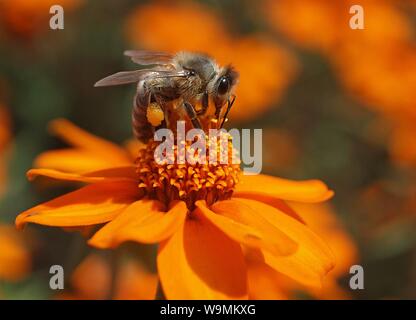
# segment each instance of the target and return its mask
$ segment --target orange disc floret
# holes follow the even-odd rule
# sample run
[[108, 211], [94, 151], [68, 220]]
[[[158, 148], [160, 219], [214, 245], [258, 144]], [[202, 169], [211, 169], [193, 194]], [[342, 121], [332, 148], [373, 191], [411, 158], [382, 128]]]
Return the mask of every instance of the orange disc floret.
[[[167, 204], [174, 200], [182, 200], [186, 202], [188, 208], [193, 209], [197, 200], [206, 200], [209, 205], [221, 200], [229, 199], [233, 192], [234, 188], [239, 181], [240, 167], [235, 149], [233, 149], [231, 140], [226, 141], [226, 157], [225, 161], [221, 161], [220, 157], [223, 146], [220, 139], [206, 138], [206, 142], [212, 141], [207, 146], [205, 154], [202, 154], [201, 150], [195, 149], [191, 142], [182, 142], [182, 146], [172, 145], [172, 151], [168, 160], [166, 156], [167, 150], [162, 154], [158, 154], [160, 143], [152, 141], [144, 148], [140, 150], [139, 155], [136, 161], [139, 186], [150, 198], [157, 199], [163, 203]], [[186, 155], [187, 161], [179, 161], [181, 151]], [[210, 152], [211, 148], [216, 148], [215, 153]]]

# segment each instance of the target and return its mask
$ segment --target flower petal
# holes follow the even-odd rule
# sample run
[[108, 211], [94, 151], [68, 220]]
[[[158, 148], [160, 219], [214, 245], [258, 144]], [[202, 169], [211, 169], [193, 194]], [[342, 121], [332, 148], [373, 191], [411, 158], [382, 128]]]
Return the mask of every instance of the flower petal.
[[321, 236], [328, 243], [329, 243], [336, 257], [336, 267], [331, 271], [330, 276], [335, 278], [340, 277], [348, 273], [351, 266], [357, 263], [359, 259], [357, 247], [352, 238], [343, 225], [333, 208], [327, 203], [313, 204], [309, 204], [294, 202], [289, 202], [288, 204], [292, 209], [297, 211], [303, 218], [310, 229]]
[[289, 300], [291, 292], [285, 287], [284, 277], [269, 266], [259, 261], [252, 259], [246, 257], [248, 279], [249, 295], [249, 299], [258, 300]]
[[137, 180], [137, 176], [134, 165], [129, 167], [113, 168], [81, 174], [73, 173], [69, 173], [51, 169], [32, 169], [27, 172], [27, 176], [29, 180], [33, 180], [39, 176], [60, 180], [79, 182], [92, 183], [103, 182], [126, 181], [131, 181], [133, 182]]
[[245, 263], [240, 245], [229, 238], [194, 210], [191, 218], [187, 219], [173, 236], [161, 244], [157, 259], [158, 271], [165, 296], [169, 299], [247, 299], [247, 276]]
[[[267, 204], [283, 212], [302, 223], [305, 224], [305, 222], [303, 218], [284, 201], [280, 199], [273, 197], [265, 195], [255, 195], [254, 200]], [[250, 199], [254, 198], [251, 196], [247, 196], [247, 194], [243, 194], [239, 196], [233, 196], [233, 199], [243, 198], [244, 199]], [[296, 203], [300, 203], [298, 202], [293, 202]]]
[[104, 157], [102, 153], [97, 153], [93, 151], [77, 148], [65, 149], [46, 151], [37, 156], [34, 162], [34, 166], [40, 168], [49, 168], [69, 172], [75, 172], [79, 173], [105, 169], [117, 166], [124, 166], [132, 164], [132, 160], [121, 158], [119, 155], [107, 154]]
[[113, 143], [92, 134], [78, 127], [69, 121], [65, 119], [57, 119], [50, 122], [49, 126], [49, 130], [55, 135], [66, 141], [69, 145], [96, 152], [103, 155], [118, 155], [120, 159], [128, 159], [126, 151], [122, 148]]
[[135, 139], [130, 139], [126, 141], [123, 145], [123, 146], [128, 154], [129, 154], [131, 159], [136, 159], [139, 155], [139, 151], [147, 146], [146, 145], [146, 144], [134, 138]]
[[236, 189], [234, 191], [234, 195], [238, 197], [245, 197], [255, 199], [257, 195], [274, 197], [279, 199], [303, 202], [321, 202], [327, 200], [333, 196], [333, 191], [329, 190], [327, 186], [322, 181], [316, 180], [295, 181], [259, 174], [261, 175], [242, 175], [240, 182], [236, 185]]
[[26, 223], [31, 222], [44, 225], [65, 227], [76, 226], [85, 226], [103, 223], [111, 220], [132, 202], [136, 201], [139, 196], [139, 191], [135, 182], [113, 182], [111, 183], [98, 183], [86, 186], [78, 190], [39, 205], [24, 212], [18, 215], [16, 219], [16, 226], [21, 229]]
[[187, 213], [187, 208], [185, 203], [181, 201], [173, 203], [170, 210], [165, 213], [163, 203], [155, 200], [146, 200], [142, 199], [132, 204], [117, 217], [102, 228], [90, 239], [89, 244], [101, 248], [113, 248], [126, 241], [136, 241], [142, 243], [158, 243], [170, 237], [184, 221]]
[[244, 199], [233, 200], [244, 203], [253, 209], [260, 216], [264, 218], [277, 227], [286, 234], [298, 244], [298, 249], [293, 255], [277, 257], [262, 249], [265, 262], [279, 272], [305, 285], [321, 287], [321, 278], [331, 270], [334, 266], [334, 258], [333, 254], [327, 245], [314, 233], [306, 226], [282, 212], [268, 205], [254, 200]]
[[297, 250], [297, 244], [285, 234], [271, 224], [266, 220], [260, 216], [248, 206], [242, 203], [231, 200], [227, 200], [215, 203], [212, 207], [213, 212], [207, 208], [205, 202], [199, 201], [196, 204], [202, 215], [231, 238], [236, 241], [249, 247], [260, 248], [267, 250], [271, 253], [277, 255], [288, 255]]

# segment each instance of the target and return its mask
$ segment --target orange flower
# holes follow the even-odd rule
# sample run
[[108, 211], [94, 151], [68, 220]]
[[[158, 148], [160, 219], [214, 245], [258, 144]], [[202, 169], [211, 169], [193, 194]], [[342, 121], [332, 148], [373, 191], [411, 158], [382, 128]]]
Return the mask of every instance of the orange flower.
[[281, 99], [297, 72], [297, 63], [294, 57], [287, 51], [262, 34], [255, 34], [243, 37], [233, 37], [221, 22], [221, 18], [205, 6], [193, 3], [179, 4], [157, 3], [159, 4], [142, 5], [132, 12], [126, 23], [126, 34], [129, 41], [135, 46], [152, 50], [175, 52], [184, 50], [200, 52], [205, 52], [217, 58], [219, 63], [228, 64], [231, 60], [240, 73], [240, 82], [236, 92], [237, 97], [236, 104], [232, 111], [232, 119], [236, 121], [249, 120], [262, 114]]
[[[90, 254], [75, 270], [71, 278], [72, 290], [63, 294], [58, 296], [59, 299], [78, 300], [100, 300], [108, 298], [110, 296], [112, 276], [110, 265], [103, 257], [97, 254]], [[149, 300], [155, 298], [157, 287], [157, 275], [149, 272], [139, 263], [131, 259], [123, 260], [119, 267], [115, 276], [116, 281], [113, 296], [112, 298], [118, 300]]]
[[30, 37], [42, 30], [50, 30], [48, 22], [51, 16], [49, 12], [51, 6], [58, 4], [62, 6], [66, 12], [72, 11], [78, 7], [82, 0], [62, 0], [58, 1], [52, 0], [15, 0], [11, 1], [7, 0], [0, 0], [0, 22], [11, 32], [20, 36]]
[[[333, 256], [327, 245], [300, 220], [296, 213], [287, 206], [286, 201], [313, 203], [327, 200], [333, 193], [322, 182], [315, 180], [298, 182], [262, 175], [240, 177], [238, 165], [158, 165], [154, 159], [155, 142], [151, 142], [140, 150], [136, 163], [121, 167], [116, 165], [111, 168], [81, 174], [48, 169], [33, 169], [28, 172], [29, 179], [39, 176], [68, 181], [83, 182], [88, 184], [80, 189], [25, 211], [16, 218], [16, 225], [20, 228], [29, 222], [51, 226], [68, 227], [88, 226], [106, 223], [88, 242], [97, 248], [113, 248], [126, 241], [135, 241], [148, 244], [159, 243], [157, 262], [159, 278], [165, 295], [168, 299], [239, 299], [248, 297], [247, 278], [247, 267], [241, 245], [257, 252], [257, 265], [266, 265], [295, 280], [308, 286], [320, 286], [322, 277], [333, 267]], [[55, 121], [54, 129], [61, 127], [58, 133], [69, 141], [71, 137], [93, 137], [65, 121]], [[102, 148], [104, 141], [95, 136], [88, 146], [92, 151]], [[103, 151], [129, 154], [121, 148], [116, 152], [113, 145]]]
[[0, 279], [10, 281], [18, 281], [25, 277], [31, 268], [30, 253], [24, 240], [18, 232], [11, 226], [0, 224]]

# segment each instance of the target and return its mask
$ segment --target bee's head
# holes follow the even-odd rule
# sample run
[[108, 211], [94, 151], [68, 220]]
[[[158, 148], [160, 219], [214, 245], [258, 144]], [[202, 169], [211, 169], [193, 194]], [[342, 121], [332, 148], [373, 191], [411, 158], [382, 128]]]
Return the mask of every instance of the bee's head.
[[215, 107], [215, 115], [218, 120], [223, 106], [228, 102], [228, 110], [232, 106], [235, 96], [233, 95], [235, 87], [238, 81], [238, 73], [232, 66], [220, 67], [216, 64], [214, 60], [203, 54], [185, 52], [181, 52], [176, 55], [174, 63], [176, 67], [187, 72], [187, 83], [193, 90], [188, 91], [198, 95], [202, 93], [202, 105], [205, 110], [208, 106], [208, 100], [211, 99]]
[[215, 107], [217, 115], [226, 102], [230, 103], [236, 85], [238, 81], [238, 74], [236, 70], [231, 66], [226, 67], [221, 69], [217, 76], [213, 80], [213, 84], [212, 82], [210, 90], [211, 94]]

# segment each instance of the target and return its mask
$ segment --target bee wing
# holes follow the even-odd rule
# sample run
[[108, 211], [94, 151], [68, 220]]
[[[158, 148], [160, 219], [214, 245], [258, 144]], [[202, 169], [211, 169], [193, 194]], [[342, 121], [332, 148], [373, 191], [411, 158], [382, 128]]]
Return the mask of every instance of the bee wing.
[[173, 55], [169, 53], [154, 51], [144, 51], [128, 50], [124, 52], [124, 55], [130, 57], [132, 61], [138, 64], [143, 65], [171, 65], [172, 63]]
[[104, 78], [95, 83], [94, 87], [119, 85], [131, 83], [138, 82], [147, 74], [149, 74], [150, 70], [142, 69], [144, 70], [127, 71], [119, 72]]
[[119, 72], [102, 79], [95, 83], [94, 87], [109, 86], [119, 85], [132, 83], [136, 83], [140, 81], [145, 79], [158, 78], [185, 77], [186, 77], [186, 73], [183, 71], [168, 70], [146, 69], [141, 69], [143, 70], [127, 71]]

